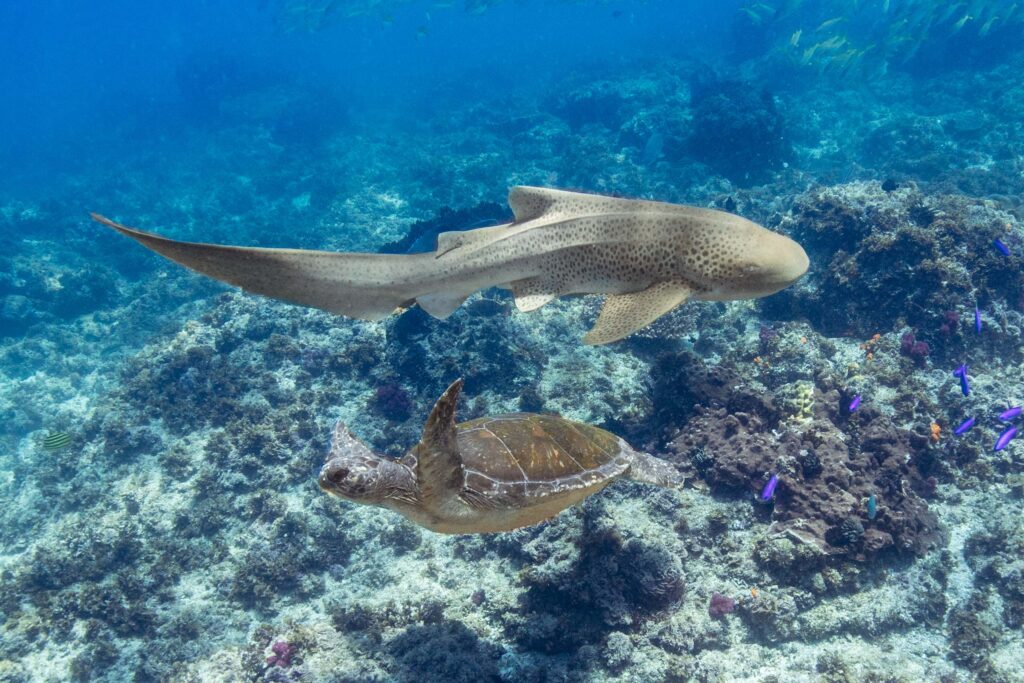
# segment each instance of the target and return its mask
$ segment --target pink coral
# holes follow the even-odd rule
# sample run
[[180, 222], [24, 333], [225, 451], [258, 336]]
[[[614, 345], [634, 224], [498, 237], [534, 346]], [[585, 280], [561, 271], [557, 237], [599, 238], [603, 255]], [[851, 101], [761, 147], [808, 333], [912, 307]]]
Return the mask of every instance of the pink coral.
[[277, 641], [272, 644], [271, 649], [273, 654], [267, 658], [267, 666], [275, 666], [286, 667], [290, 666], [292, 656], [295, 654], [296, 648], [295, 646], [285, 641]]

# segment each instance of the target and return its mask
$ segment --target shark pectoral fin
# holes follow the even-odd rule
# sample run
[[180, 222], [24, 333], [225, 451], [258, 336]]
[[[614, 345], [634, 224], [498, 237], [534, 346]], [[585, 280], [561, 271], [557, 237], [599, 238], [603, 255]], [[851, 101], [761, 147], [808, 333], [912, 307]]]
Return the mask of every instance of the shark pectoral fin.
[[527, 312], [538, 309], [557, 297], [557, 294], [550, 293], [553, 288], [552, 284], [536, 277], [511, 282], [508, 286], [512, 291], [518, 311]]
[[693, 290], [690, 286], [677, 282], [659, 282], [639, 292], [609, 295], [594, 326], [583, 338], [584, 343], [592, 345], [606, 344], [619, 340], [648, 325], [683, 302], [692, 294]]
[[471, 293], [464, 293], [444, 291], [417, 296], [416, 301], [422, 309], [434, 318], [445, 319], [461, 306]]

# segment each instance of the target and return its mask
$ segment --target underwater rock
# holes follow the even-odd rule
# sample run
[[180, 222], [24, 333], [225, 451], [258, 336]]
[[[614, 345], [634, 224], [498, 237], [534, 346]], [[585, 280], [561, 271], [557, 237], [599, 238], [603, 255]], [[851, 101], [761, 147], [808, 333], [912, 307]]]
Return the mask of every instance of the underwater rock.
[[[734, 412], [723, 407], [698, 407], [696, 414], [668, 447], [674, 461], [689, 468], [716, 492], [745, 493], [753, 499], [760, 491], [768, 473], [778, 473], [778, 482], [771, 508], [772, 531], [815, 546], [827, 556], [844, 556], [863, 561], [887, 554], [919, 556], [943, 542], [943, 532], [922, 496], [932, 490], [918, 464], [928, 461], [929, 438], [899, 428], [872, 406], [864, 406], [844, 422], [838, 393], [815, 394], [812, 423], [804, 428], [779, 431], [779, 417], [772, 411]], [[879, 503], [876, 518], [869, 519], [865, 501], [874, 493]]]
[[[20, 335], [37, 323], [67, 321], [104, 307], [118, 290], [116, 273], [105, 265], [93, 262], [83, 255], [61, 250], [59, 260], [48, 255], [20, 254], [13, 258], [0, 256], [0, 337]], [[4, 224], [0, 216], [0, 227]]]
[[693, 126], [688, 146], [691, 153], [698, 159], [735, 182], [745, 185], [752, 184], [780, 165], [791, 153], [784, 120], [776, 105], [772, 95], [755, 84], [736, 81], [711, 81], [706, 83], [694, 84], [692, 96]]
[[437, 235], [442, 232], [469, 230], [513, 221], [513, 216], [508, 207], [492, 202], [485, 202], [471, 208], [454, 210], [443, 206], [433, 218], [415, 223], [410, 227], [406, 236], [399, 240], [386, 244], [379, 249], [379, 253], [402, 254], [420, 253], [436, 251], [437, 245]]
[[814, 189], [798, 197], [790, 214], [784, 220], [782, 229], [803, 244], [816, 266], [802, 282], [759, 304], [766, 315], [778, 319], [790, 319], [796, 311], [824, 335], [855, 335], [863, 338], [908, 327], [914, 330], [915, 342], [927, 343], [931, 356], [943, 359], [960, 347], [960, 338], [948, 324], [946, 311], [963, 311], [968, 302], [977, 302], [985, 311], [994, 306], [1020, 312], [1024, 283], [1019, 255], [1004, 256], [991, 247], [993, 239], [1006, 238], [1017, 219], [988, 202], [954, 195], [925, 195], [911, 186], [887, 193], [875, 182], [858, 182], [834, 187]]
[[377, 387], [369, 404], [371, 410], [391, 421], [401, 422], [407, 420], [411, 415], [413, 404], [408, 392], [401, 385], [394, 383], [388, 383]]
[[622, 124], [623, 112], [629, 100], [619, 84], [607, 81], [596, 81], [570, 91], [556, 95], [550, 106], [552, 112], [567, 123], [575, 132], [587, 124], [599, 124], [610, 130], [617, 130]]
[[975, 585], [979, 587], [992, 586], [1001, 597], [1003, 621], [1008, 629], [1019, 629], [1024, 627], [1024, 560], [1024, 522], [1015, 506], [1009, 506], [988, 520], [985, 528], [977, 530], [966, 539], [964, 553], [975, 576]]
[[511, 636], [526, 649], [552, 653], [573, 652], [583, 644], [597, 642], [614, 630], [633, 627], [662, 613], [677, 603], [685, 593], [685, 579], [680, 559], [661, 547], [639, 538], [623, 538], [613, 519], [601, 510], [599, 505], [591, 505], [584, 510], [583, 525], [555, 523], [522, 532], [534, 536], [517, 550], [529, 563], [524, 569], [520, 619], [510, 624]]
[[862, 145], [862, 154], [869, 159], [885, 159], [887, 169], [898, 174], [928, 179], [953, 164], [957, 149], [944, 132], [938, 120], [922, 116], [901, 118], [884, 122], [868, 134]]
[[649, 448], [656, 448], [664, 439], [671, 436], [703, 407], [723, 407], [730, 412], [743, 412], [761, 415], [773, 422], [781, 417], [770, 395], [746, 385], [735, 370], [725, 364], [707, 366], [696, 353], [684, 352], [661, 353], [653, 362], [650, 374], [650, 386], [652, 413], [642, 424], [631, 427], [647, 435]]
[[404, 631], [387, 644], [387, 651], [394, 659], [397, 668], [395, 680], [401, 683], [499, 683], [503, 680], [499, 675], [498, 664], [502, 649], [494, 644], [482, 639], [460, 622], [442, 621], [436, 624], [415, 625]]

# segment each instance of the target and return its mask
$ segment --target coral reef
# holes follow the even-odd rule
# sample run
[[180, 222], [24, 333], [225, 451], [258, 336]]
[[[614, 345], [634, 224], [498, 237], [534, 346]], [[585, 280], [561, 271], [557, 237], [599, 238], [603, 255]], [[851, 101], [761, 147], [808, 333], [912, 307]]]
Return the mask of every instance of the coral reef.
[[[802, 283], [765, 302], [764, 309], [767, 315], [784, 317], [788, 311], [800, 311], [822, 334], [868, 336], [909, 326], [916, 342], [927, 344], [929, 351], [945, 358], [964, 349], [967, 332], [957, 322], [958, 313], [979, 306], [983, 311], [1016, 319], [1020, 314], [1020, 302], [1024, 284], [1016, 256], [1005, 257], [992, 247], [992, 240], [1010, 233], [1017, 219], [988, 202], [953, 196], [926, 196], [912, 186], [887, 193], [875, 182], [867, 182], [814, 190], [796, 199], [792, 212], [784, 219], [783, 228], [805, 247], [813, 263], [819, 264]], [[927, 355], [921, 346], [917, 355]]]
[[734, 81], [696, 82], [692, 87], [693, 127], [688, 146], [694, 157], [710, 166], [738, 184], [747, 185], [763, 179], [766, 173], [780, 166], [790, 155], [785, 124], [771, 94], [754, 84]]
[[[532, 79], [529, 91], [494, 82], [427, 88], [429, 102], [371, 112], [340, 89], [259, 70], [207, 52], [181, 62], [172, 128], [117, 130], [132, 140], [73, 160], [65, 149], [35, 187], [0, 189], [0, 630], [1, 680], [496, 681], [1017, 680], [1024, 653], [1020, 502], [1024, 479], [1019, 440], [994, 453], [1001, 412], [1023, 401], [1020, 117], [1022, 60], [1003, 39], [991, 70], [922, 75], [917, 58], [848, 88], [842, 80], [913, 45], [842, 57], [857, 44], [803, 52], [848, 30], [807, 5], [795, 16], [766, 16], [766, 2], [735, 14], [747, 33], [749, 61], [708, 68], [688, 58], [618, 59]], [[561, 299], [533, 313], [519, 314], [506, 291], [483, 291], [442, 322], [415, 308], [380, 323], [351, 321], [222, 289], [85, 225], [84, 207], [185, 239], [322, 249], [405, 252], [432, 249], [436, 233], [509, 218], [503, 195], [518, 182], [722, 207], [792, 235], [808, 247], [813, 269], [797, 286], [759, 302], [692, 302], [621, 344], [593, 349], [577, 342], [601, 307], [596, 298]], [[438, 537], [382, 510], [329, 500], [314, 483], [335, 422], [341, 419], [377, 450], [398, 455], [415, 442], [436, 395], [458, 375], [467, 379], [461, 418], [527, 409], [599, 424], [688, 471], [690, 488], [664, 492], [624, 480], [542, 525], [492, 537]], [[1000, 22], [966, 21], [957, 40], [941, 40], [959, 18], [950, 16], [926, 41], [977, 52], [999, 40]], [[304, 3], [312, 28], [391, 3]], [[72, 436], [68, 448], [48, 452], [42, 438], [56, 430]], [[951, 370], [969, 362], [971, 396], [963, 396]], [[959, 437], [952, 430], [969, 416], [978, 423]], [[759, 500], [774, 475], [774, 494]]]
[[[835, 390], [814, 395], [812, 421], [779, 433], [780, 416], [769, 397], [759, 397], [760, 405], [752, 404], [745, 409], [716, 407], [712, 396], [670, 445], [672, 456], [718, 492], [758, 494], [769, 477], [777, 474], [778, 485], [766, 511], [774, 531], [799, 543], [812, 543], [827, 555], [840, 555], [863, 560], [887, 551], [918, 556], [943, 542], [940, 525], [922, 497], [933, 492], [935, 486], [926, 481], [931, 460], [927, 455], [930, 443], [927, 437], [900, 429], [874, 407], [864, 407], [851, 415], [843, 409], [848, 402]], [[768, 548], [763, 556], [767, 569], [797, 570], [806, 557], [783, 558]], [[865, 503], [872, 494], [879, 500], [879, 515], [870, 520]], [[743, 395], [729, 382], [733, 399]], [[686, 385], [700, 386], [690, 377]], [[700, 368], [692, 359], [689, 368]]]

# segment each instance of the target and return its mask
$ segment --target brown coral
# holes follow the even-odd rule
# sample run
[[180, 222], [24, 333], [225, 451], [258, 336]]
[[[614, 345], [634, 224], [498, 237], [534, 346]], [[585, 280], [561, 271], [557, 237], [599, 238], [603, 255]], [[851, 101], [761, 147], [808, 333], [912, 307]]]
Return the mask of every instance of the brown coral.
[[[681, 466], [690, 468], [716, 492], [748, 492], [754, 498], [768, 473], [778, 473], [779, 479], [771, 512], [772, 530], [816, 544], [824, 553], [865, 560], [887, 551], [918, 556], [933, 547], [943, 538], [936, 518], [920, 495], [928, 490], [928, 483], [916, 465], [916, 458], [927, 450], [930, 437], [899, 429], [876, 409], [867, 405], [845, 422], [839, 407], [842, 402], [838, 392], [815, 393], [814, 423], [806, 430], [778, 432], [774, 414], [732, 413], [723, 408], [702, 408], [670, 446], [670, 451]], [[864, 501], [875, 494], [879, 509], [874, 519], [869, 519]]]

